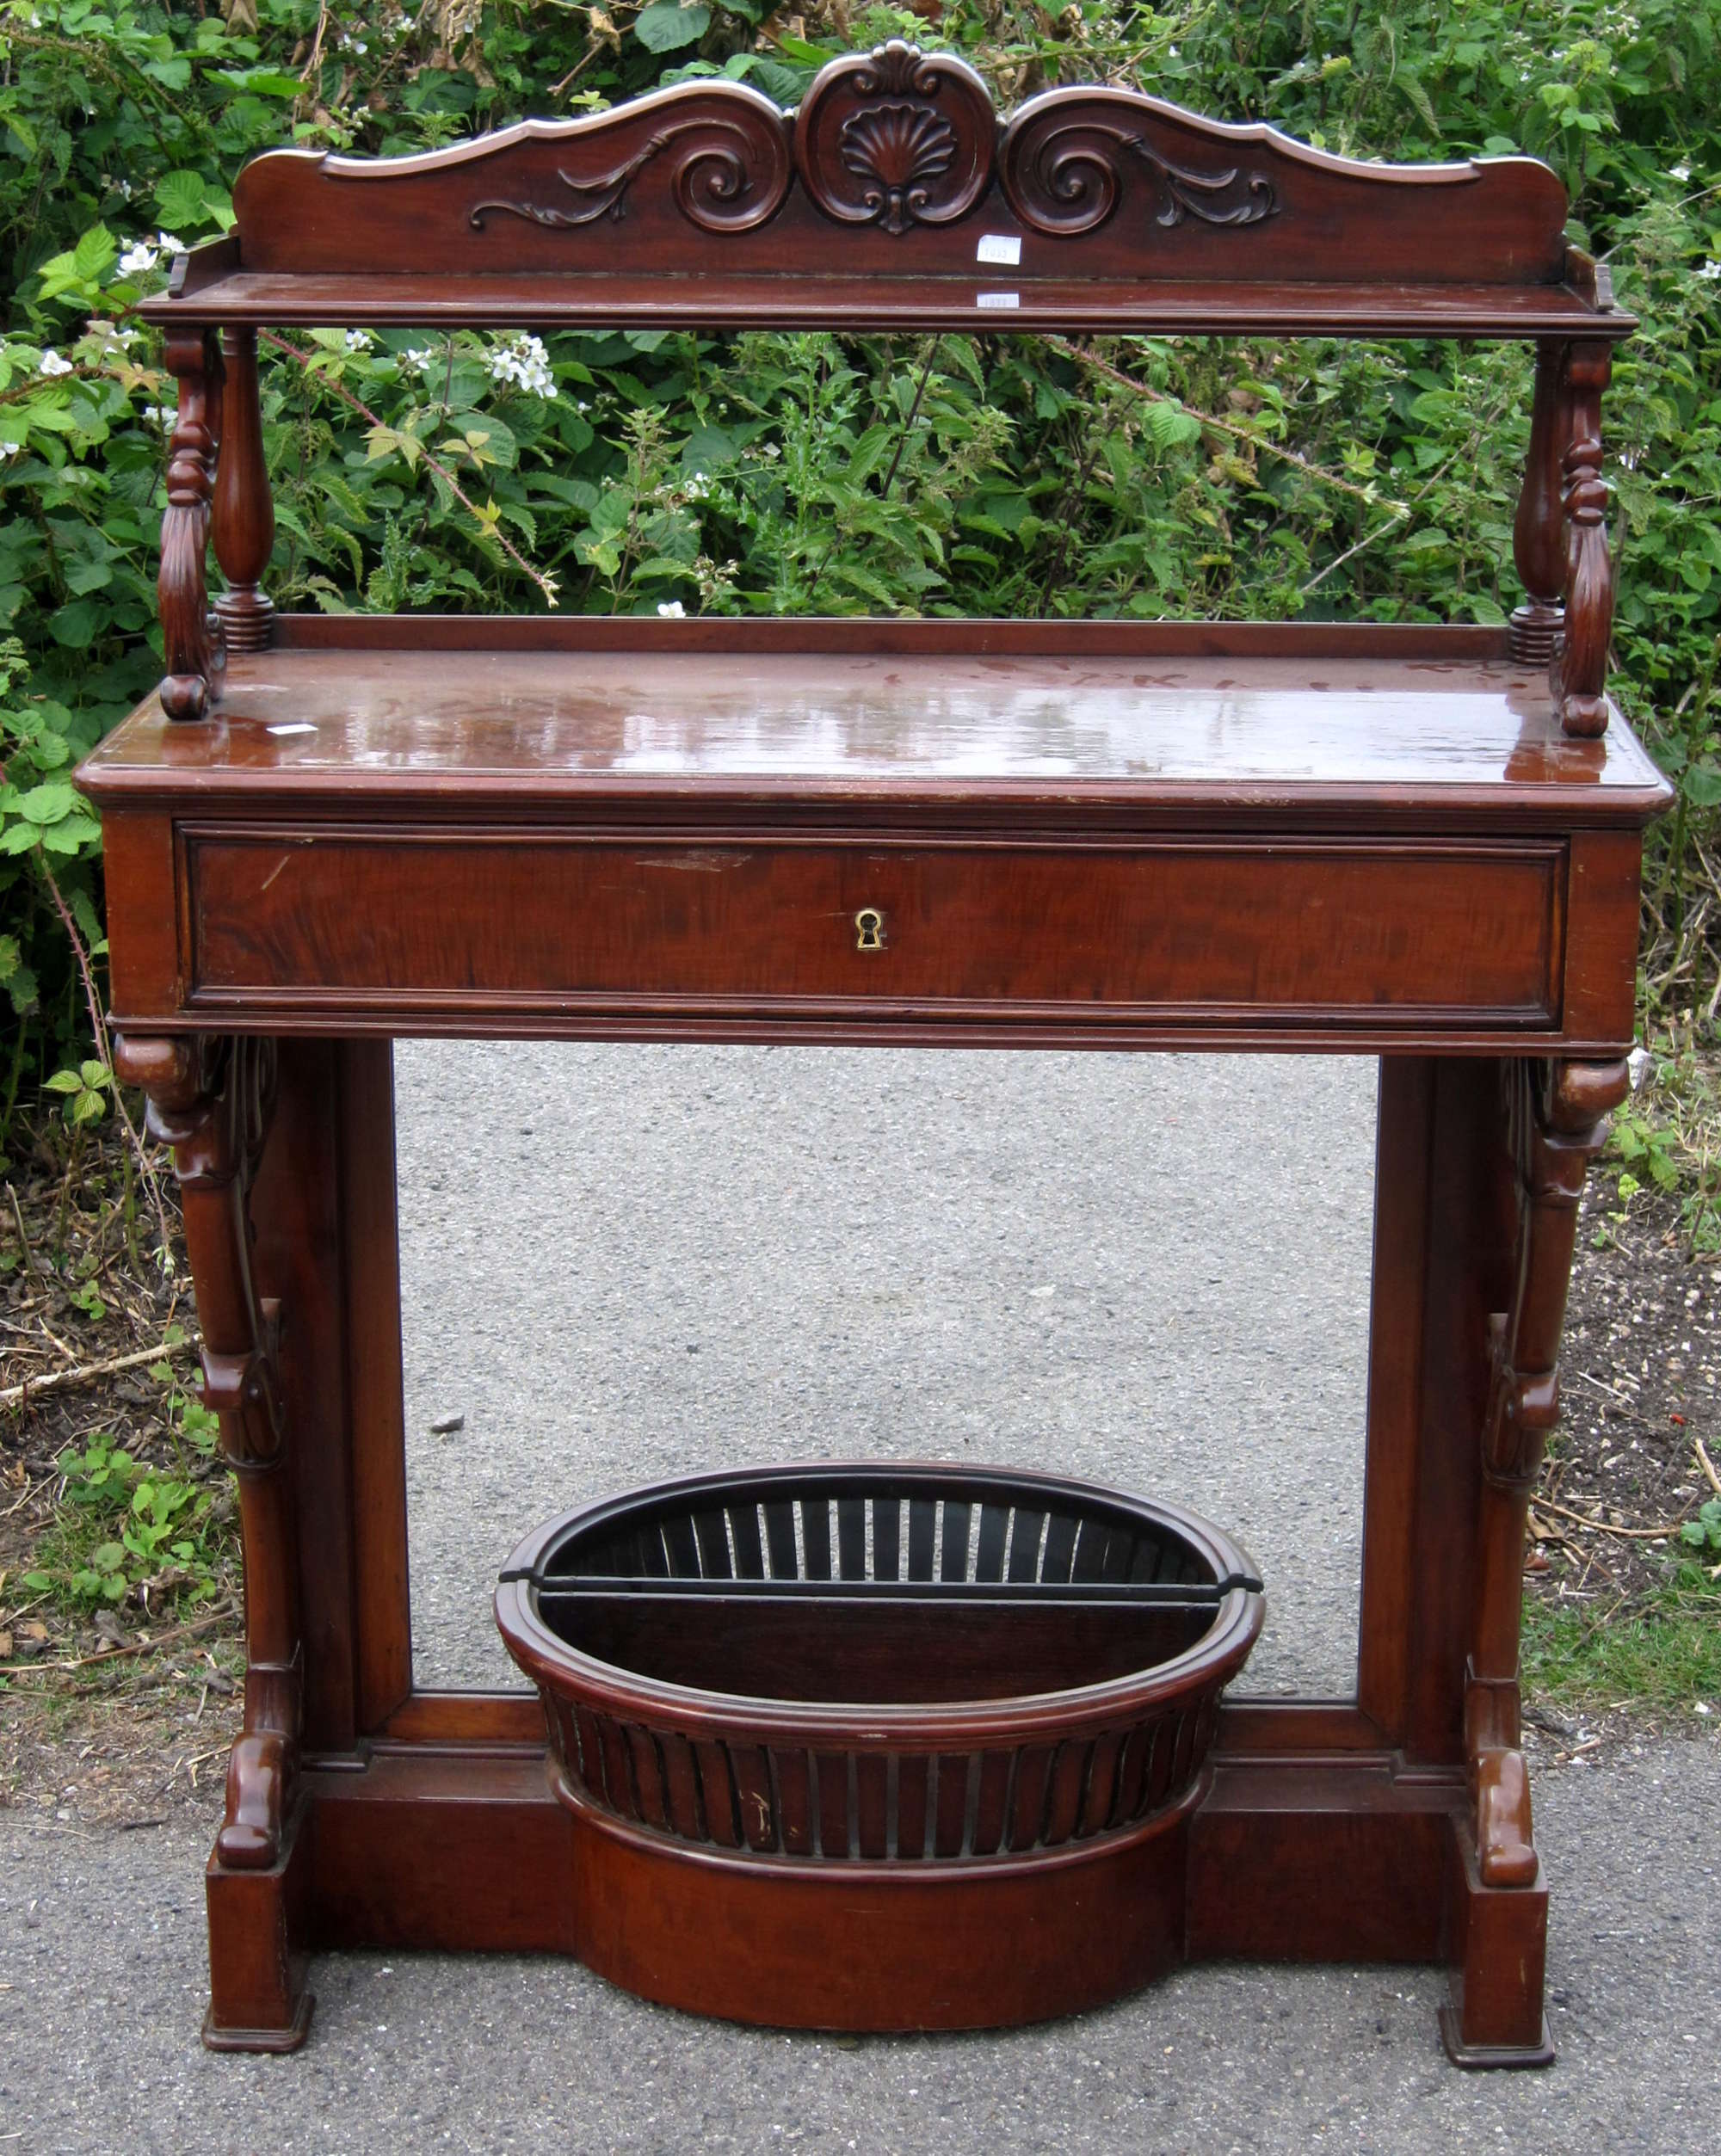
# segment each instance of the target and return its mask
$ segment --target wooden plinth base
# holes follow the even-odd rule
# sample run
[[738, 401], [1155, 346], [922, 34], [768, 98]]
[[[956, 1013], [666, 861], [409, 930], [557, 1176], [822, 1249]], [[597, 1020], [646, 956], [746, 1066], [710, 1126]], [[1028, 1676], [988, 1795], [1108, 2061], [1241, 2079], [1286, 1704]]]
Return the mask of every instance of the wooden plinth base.
[[1447, 1945], [1451, 1998], [1440, 2011], [1440, 2029], [1447, 2053], [1454, 2064], [1467, 2068], [1536, 2068], [1551, 2065], [1555, 2056], [1543, 2010], [1548, 1894], [1539, 1864], [1534, 1881], [1522, 1888], [1490, 1888], [1481, 1881], [1474, 1839], [1465, 1819], [1454, 1819], [1448, 1845]]
[[[557, 1799], [540, 1743], [381, 1743], [371, 1756], [315, 1765], [302, 1777], [304, 1808], [281, 1863], [268, 1872], [208, 1871], [213, 1993], [205, 2040], [218, 2048], [287, 2050], [303, 2039], [311, 2006], [302, 1976], [305, 1952], [346, 1947], [562, 1953], [664, 2005], [768, 2025], [881, 2030], [1002, 2025], [1078, 2010], [1150, 1981], [1181, 1963], [1216, 1958], [1447, 1963], [1454, 2002], [1442, 2018], [1449, 2053], [1460, 2066], [1539, 2066], [1551, 2056], [1542, 2014], [1546, 1888], [1487, 1889], [1476, 1873], [1471, 1814], [1460, 1769], [1409, 1771], [1392, 1755], [1359, 1747], [1265, 1757], [1222, 1746], [1188, 1808], [1126, 1838], [1063, 1850], [1030, 1865], [990, 1861], [940, 1868], [712, 1856]], [[527, 1730], [536, 1703], [507, 1710]], [[1255, 1726], [1241, 1716], [1232, 1726], [1246, 1741]]]
[[578, 1956], [595, 1970], [634, 1994], [691, 2011], [762, 2026], [877, 2033], [995, 2028], [1056, 2017], [1104, 2002], [1160, 1976], [1183, 1960], [1189, 1819], [1202, 1791], [1133, 1833], [1024, 1858], [950, 1862], [819, 1861], [720, 1856], [627, 1826], [583, 1802], [563, 1783], [558, 1791], [571, 1819]]
[[212, 2050], [285, 2052], [297, 2049], [306, 2039], [314, 2000], [305, 1982], [312, 1915], [307, 1900], [311, 1882], [309, 1806], [301, 1808], [287, 1823], [280, 1860], [268, 1869], [249, 1870], [225, 1867], [213, 1855], [205, 1871], [213, 1998], [201, 2031], [204, 2046]]

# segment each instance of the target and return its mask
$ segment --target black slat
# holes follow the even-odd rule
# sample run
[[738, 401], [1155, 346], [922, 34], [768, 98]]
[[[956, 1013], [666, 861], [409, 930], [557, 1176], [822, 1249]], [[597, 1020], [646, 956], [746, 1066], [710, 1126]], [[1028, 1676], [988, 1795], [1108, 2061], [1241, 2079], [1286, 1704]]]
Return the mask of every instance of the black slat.
[[805, 1575], [809, 1580], [829, 1580], [832, 1576], [829, 1500], [823, 1494], [801, 1499], [800, 1506]]
[[757, 1506], [751, 1503], [732, 1505], [729, 1509], [729, 1524], [733, 1543], [737, 1574], [740, 1577], [755, 1580], [763, 1578], [765, 1570]]
[[1015, 1512], [1007, 1578], [1013, 1582], [1032, 1581], [1037, 1579], [1045, 1514], [1041, 1512], [1018, 1506]]
[[800, 1576], [792, 1501], [765, 1502], [762, 1506], [765, 1522], [772, 1577], [780, 1580], [794, 1580]]
[[982, 1506], [976, 1561], [975, 1577], [977, 1581], [995, 1582], [1002, 1580], [1010, 1511], [1005, 1506], [989, 1503]]
[[936, 1523], [936, 1500], [928, 1498], [913, 1497], [910, 1500], [909, 1548], [909, 1580], [926, 1582], [933, 1578]]
[[1062, 1514], [1052, 1514], [1048, 1521], [1040, 1577], [1047, 1582], [1064, 1583], [1069, 1580], [1078, 1525], [1075, 1518]]
[[945, 1504], [941, 1577], [947, 1581], [959, 1581], [965, 1578], [972, 1507], [966, 1502], [948, 1500]]
[[690, 1516], [680, 1513], [666, 1518], [663, 1523], [663, 1537], [671, 1576], [680, 1578], [700, 1576], [698, 1547]]
[[845, 1581], [863, 1580], [867, 1576], [866, 1524], [867, 1503], [864, 1497], [843, 1497], [837, 1499], [838, 1551], [841, 1578]]
[[874, 1577], [880, 1581], [896, 1581], [900, 1574], [901, 1507], [899, 1499], [892, 1498], [875, 1498], [873, 1502]]
[[723, 1512], [719, 1509], [696, 1512], [693, 1522], [698, 1545], [702, 1575], [708, 1579], [728, 1580], [734, 1575]]

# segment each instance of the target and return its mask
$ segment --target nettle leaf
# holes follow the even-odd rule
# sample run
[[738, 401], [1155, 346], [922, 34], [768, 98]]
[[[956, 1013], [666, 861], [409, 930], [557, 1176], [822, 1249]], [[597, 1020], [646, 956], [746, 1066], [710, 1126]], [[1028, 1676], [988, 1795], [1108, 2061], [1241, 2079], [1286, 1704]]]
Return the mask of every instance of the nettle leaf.
[[671, 0], [656, 0], [635, 19], [633, 28], [640, 44], [653, 53], [681, 49], [698, 42], [710, 25], [710, 9], [703, 5], [682, 6]]

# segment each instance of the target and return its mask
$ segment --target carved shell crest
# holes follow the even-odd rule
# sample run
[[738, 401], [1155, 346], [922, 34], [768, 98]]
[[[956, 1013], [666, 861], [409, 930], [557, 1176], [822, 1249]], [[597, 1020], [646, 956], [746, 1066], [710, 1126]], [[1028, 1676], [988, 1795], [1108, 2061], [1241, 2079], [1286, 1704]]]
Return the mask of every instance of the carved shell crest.
[[867, 183], [862, 198], [887, 232], [899, 235], [921, 216], [931, 200], [931, 183], [949, 171], [959, 152], [955, 129], [943, 114], [927, 107], [892, 102], [849, 115], [838, 132], [843, 168]]
[[972, 211], [991, 182], [997, 124], [985, 85], [965, 62], [892, 40], [869, 55], [853, 55], [830, 64], [815, 79], [796, 117], [794, 144], [797, 167], [810, 197], [824, 214], [843, 223], [876, 225], [895, 237], [916, 225], [950, 223]]

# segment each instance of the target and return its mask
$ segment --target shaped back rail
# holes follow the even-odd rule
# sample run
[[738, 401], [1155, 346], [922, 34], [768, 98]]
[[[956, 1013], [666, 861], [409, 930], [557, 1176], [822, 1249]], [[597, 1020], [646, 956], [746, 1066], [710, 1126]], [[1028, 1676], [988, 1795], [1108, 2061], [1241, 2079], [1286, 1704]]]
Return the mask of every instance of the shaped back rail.
[[[1605, 273], [1564, 241], [1566, 194], [1549, 167], [1521, 156], [1407, 168], [1339, 158], [1257, 125], [1216, 123], [1133, 90], [1073, 88], [1047, 91], [1002, 120], [979, 77], [962, 61], [895, 41], [828, 64], [793, 114], [740, 83], [686, 83], [577, 121], [529, 120], [451, 149], [390, 160], [285, 150], [260, 156], [239, 176], [233, 232], [178, 261], [169, 293], [141, 311], [167, 330], [167, 363], [180, 382], [159, 587], [168, 665], [161, 699], [170, 718], [197, 720], [215, 708], [223, 652], [266, 645], [273, 612], [262, 588], [274, 533], [257, 404], [256, 330], [262, 324], [652, 328], [1239, 332], [1533, 339], [1539, 348], [1530, 450], [1514, 532], [1514, 559], [1528, 597], [1512, 619], [1513, 656], [1550, 664], [1566, 730], [1601, 734], [1614, 583], [1606, 530], [1600, 416], [1613, 343], [1636, 325], [1613, 306]], [[204, 559], [211, 534], [227, 587], [209, 613]]]

